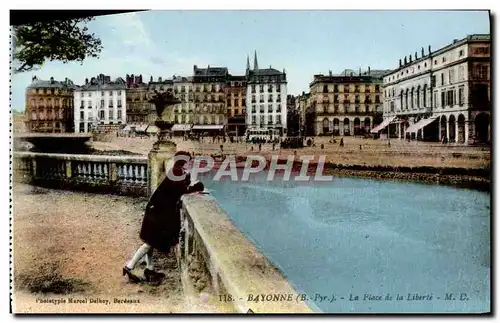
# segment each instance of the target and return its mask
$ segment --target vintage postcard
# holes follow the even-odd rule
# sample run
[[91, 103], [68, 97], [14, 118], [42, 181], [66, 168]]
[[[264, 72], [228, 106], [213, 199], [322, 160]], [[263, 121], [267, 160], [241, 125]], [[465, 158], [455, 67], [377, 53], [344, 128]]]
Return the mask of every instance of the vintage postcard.
[[12, 127], [11, 312], [15, 314], [63, 313], [332, 314], [483, 314], [491, 312], [491, 232], [492, 62], [491, 14], [488, 10], [412, 11], [177, 11], [173, 10], [113, 11], [48, 11], [42, 13], [11, 10], [11, 121]]

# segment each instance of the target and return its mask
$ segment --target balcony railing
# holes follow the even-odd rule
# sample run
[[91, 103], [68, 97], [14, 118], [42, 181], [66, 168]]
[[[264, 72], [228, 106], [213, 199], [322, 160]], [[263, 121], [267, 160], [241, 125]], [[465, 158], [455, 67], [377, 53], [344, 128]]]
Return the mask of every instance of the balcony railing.
[[148, 171], [147, 157], [127, 156], [78, 155], [68, 154], [57, 154], [22, 152], [14, 152], [14, 181], [44, 186], [106, 192], [125, 195], [143, 196], [147, 195]]

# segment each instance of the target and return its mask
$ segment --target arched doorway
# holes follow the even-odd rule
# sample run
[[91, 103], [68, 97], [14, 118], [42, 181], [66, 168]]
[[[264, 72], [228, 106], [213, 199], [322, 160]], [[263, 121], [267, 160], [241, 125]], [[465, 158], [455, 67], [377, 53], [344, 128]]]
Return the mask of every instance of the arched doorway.
[[447, 123], [446, 116], [443, 115], [441, 118], [440, 122], [440, 126], [441, 130], [440, 133], [440, 138], [438, 139], [443, 140], [441, 139], [446, 138], [446, 125]]
[[455, 126], [456, 128], [455, 121], [455, 117], [454, 115], [450, 115], [448, 123], [449, 125], [449, 142], [454, 142], [456, 141]]
[[336, 136], [340, 135], [340, 123], [338, 118], [334, 118], [333, 123], [333, 134]]
[[489, 136], [490, 118], [488, 114], [484, 113], [479, 113], [475, 118], [474, 126], [475, 128], [475, 141], [479, 143], [489, 142]]
[[360, 119], [356, 117], [354, 120], [354, 135], [361, 135], [361, 124]]
[[323, 133], [324, 134], [328, 134], [329, 132], [329, 122], [328, 118], [324, 118], [322, 123]]
[[370, 128], [370, 118], [366, 117], [364, 121], [364, 126], [366, 134], [367, 133], [369, 133], [371, 129]]
[[344, 121], [343, 126], [344, 124], [344, 129], [343, 131], [344, 135], [349, 136], [351, 135], [350, 130], [350, 122], [348, 118], [345, 118]]
[[465, 141], [465, 118], [463, 114], [460, 114], [457, 121], [458, 125], [457, 143], [464, 143]]

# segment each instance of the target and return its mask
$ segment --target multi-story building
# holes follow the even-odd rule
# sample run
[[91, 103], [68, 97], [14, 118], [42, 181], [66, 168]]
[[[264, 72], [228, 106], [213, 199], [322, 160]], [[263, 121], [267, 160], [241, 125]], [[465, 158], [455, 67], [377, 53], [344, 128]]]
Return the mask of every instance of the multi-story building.
[[399, 62], [399, 67], [387, 74], [384, 78], [384, 121], [373, 130], [387, 132], [393, 137], [404, 138], [409, 136], [413, 138], [437, 141], [445, 139], [449, 142], [462, 143], [486, 142], [491, 140], [490, 51], [491, 41], [489, 33], [482, 35], [470, 35], [460, 40], [455, 40], [450, 44], [433, 52], [429, 46], [427, 55], [422, 47], [420, 57], [417, 52], [412, 56], [406, 57]]
[[286, 99], [287, 109], [287, 136], [300, 136], [301, 130], [301, 124], [300, 120], [301, 118], [301, 114], [297, 98], [294, 96], [289, 94]]
[[43, 132], [58, 133], [73, 132], [73, 97], [74, 85], [72, 81], [66, 78], [64, 81], [57, 81], [52, 77], [48, 80], [41, 80], [34, 76], [31, 83], [26, 90], [26, 96], [25, 123], [27, 131], [32, 132]]
[[194, 64], [192, 80], [194, 107], [194, 117], [192, 130], [202, 132], [218, 132], [223, 130], [227, 122], [226, 115], [226, 100], [225, 87], [227, 83], [229, 73], [227, 67], [215, 67], [199, 68]]
[[241, 137], [245, 132], [246, 128], [246, 90], [247, 88], [245, 76], [237, 76], [229, 75], [225, 89], [226, 95], [226, 105], [227, 127], [227, 132]]
[[286, 133], [287, 126], [286, 121], [287, 114], [286, 107], [287, 87], [286, 74], [284, 69], [282, 73], [271, 66], [267, 69], [259, 69], [257, 57], [257, 53], [255, 51], [253, 69], [250, 69], [249, 59], [247, 56], [247, 66], [246, 70], [247, 86], [246, 102], [247, 118], [247, 127], [254, 129], [273, 129], [277, 131], [281, 134]]
[[359, 72], [356, 76], [352, 70], [345, 70], [341, 75], [333, 75], [331, 70], [327, 76], [323, 75], [314, 75], [314, 79], [310, 84], [310, 90], [315, 116], [315, 135], [326, 135], [330, 134], [344, 136], [361, 135], [369, 132], [373, 125], [373, 119], [377, 111], [382, 104], [382, 75], [381, 71], [372, 71], [369, 67], [367, 72], [363, 73]]
[[195, 121], [195, 111], [194, 94], [192, 81], [192, 77], [173, 76], [172, 80], [174, 95], [182, 102], [175, 105], [174, 108], [173, 122], [175, 123], [172, 130], [175, 132], [186, 133], [184, 132], [190, 131], [192, 126]]
[[148, 84], [144, 83], [143, 84], [142, 75], [135, 75], [137, 76], [127, 74], [125, 79], [126, 83], [126, 121], [128, 125], [132, 125], [143, 126], [155, 122], [152, 118], [154, 110], [154, 105], [148, 102], [149, 99], [148, 94]]
[[300, 118], [299, 117], [301, 135], [314, 135], [315, 118], [313, 109], [310, 106], [310, 93], [302, 92], [302, 94], [298, 95], [295, 99], [296, 102], [295, 105], [298, 110]]
[[75, 132], [80, 133], [90, 132], [99, 128], [103, 128], [118, 129], [122, 124], [126, 123], [126, 82], [121, 78], [117, 78], [113, 83], [109, 76], [101, 74], [96, 77], [91, 78], [91, 80], [85, 79], [85, 85], [76, 87], [74, 94], [74, 120]]

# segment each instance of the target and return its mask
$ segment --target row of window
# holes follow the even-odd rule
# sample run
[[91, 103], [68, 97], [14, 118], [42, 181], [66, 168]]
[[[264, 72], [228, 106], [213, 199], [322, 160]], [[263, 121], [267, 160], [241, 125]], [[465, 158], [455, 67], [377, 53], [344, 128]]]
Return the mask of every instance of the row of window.
[[[279, 93], [276, 97], [276, 101], [274, 101], [273, 96], [274, 95], [270, 94], [267, 101], [270, 102], [281, 102], [281, 96]], [[259, 102], [263, 102], [265, 101], [264, 97], [265, 96], [261, 94], [259, 98], [260, 99]], [[256, 103], [256, 96], [254, 95], [253, 94], [251, 99], [252, 103]]]
[[[86, 92], [81, 92], [81, 95], [82, 97], [86, 95], [84, 94], [87, 93], [87, 97], [91, 97], [92, 96], [91, 94], [95, 92], [91, 91], [84, 91]], [[113, 96], [113, 91], [109, 91], [107, 92], [109, 96]], [[101, 91], [101, 96], [105, 96], [106, 92], [105, 91]], [[121, 91], [116, 91], [118, 92], [114, 92], [119, 96], [121, 96]]]
[[[465, 89], [462, 85], [458, 89], [458, 100], [456, 94], [457, 93], [456, 88], [439, 91], [434, 92], [433, 102], [433, 106], [436, 107], [440, 106], [441, 107], [452, 106], [458, 103], [459, 106], [463, 106], [465, 102]], [[400, 109], [405, 110], [418, 109], [423, 107], [431, 106], [427, 100], [426, 90], [422, 91], [422, 96], [420, 96], [420, 91], [416, 91], [414, 96], [413, 90], [409, 95], [407, 90], [405, 94], [401, 93], [400, 100]], [[395, 100], [390, 103], [390, 111], [393, 112], [395, 111]], [[437, 96], [440, 91], [440, 97]], [[440, 99], [439, 103], [438, 101], [439, 97]]]
[[[272, 105], [267, 105], [267, 109], [265, 109], [266, 107], [266, 105], [260, 105], [259, 108], [259, 112], [262, 113], [266, 113], [263, 111], [268, 111], [268, 113], [279, 112], [277, 113], [281, 112], [281, 105], [277, 105], [276, 107], [276, 111], [274, 111], [274, 106]], [[252, 105], [251, 107], [251, 111], [252, 113], [256, 113], [257, 109], [257, 107], [256, 105]]]
[[[259, 123], [260, 125], [269, 124], [281, 124], [282, 118], [281, 120], [281, 115], [277, 115], [275, 116], [275, 120], [273, 123], [272, 117], [271, 115], [265, 116], [261, 115], [259, 119], [260, 122]], [[257, 119], [255, 115], [251, 117], [251, 121], [252, 125], [257, 125]]]
[[[119, 98], [119, 100], [117, 100], [117, 106], [118, 108], [122, 107], [122, 102]], [[100, 108], [104, 108], [105, 106], [105, 100], [101, 100], [100, 104]], [[85, 104], [84, 100], [81, 100], [80, 109], [83, 109]], [[113, 102], [113, 100], [109, 100], [109, 107], [114, 107]], [[88, 101], [88, 105], [87, 106], [88, 108], [92, 108], [92, 101]]]
[[51, 89], [43, 88], [44, 89], [36, 88], [38, 89], [33, 89], [32, 92], [38, 94], [44, 94], [59, 95], [57, 94], [66, 95], [64, 94], [68, 95], [72, 94], [70, 90], [66, 89], [50, 88]]
[[241, 105], [238, 104], [239, 100], [235, 99], [236, 100], [228, 100], [226, 103], [228, 107], [232, 107], [231, 106], [235, 107], [242, 106], [246, 106], [246, 99], [242, 99], [241, 101]]
[[[31, 112], [30, 120], [47, 120], [64, 119], [65, 115], [63, 109], [61, 109], [57, 112], [53, 110], [49, 112], [45, 111], [39, 111], [38, 113], [34, 111]], [[69, 114], [68, 117], [72, 117]]]
[[322, 109], [317, 109], [316, 113], [317, 112], [320, 113], [326, 111], [329, 113], [347, 113], [345, 112], [354, 113], [364, 113], [373, 112], [378, 110], [378, 106], [370, 109], [370, 105], [360, 106], [354, 106], [354, 108], [348, 109], [350, 108], [344, 106], [341, 110], [340, 105], [336, 105], [332, 107], [334, 108]]
[[[348, 96], [345, 96], [343, 100], [339, 100], [339, 96], [334, 94], [333, 103], [338, 103], [342, 102], [348, 104], [353, 102], [346, 97]], [[373, 103], [370, 97], [371, 96], [365, 96], [363, 103]], [[355, 103], [361, 103], [360, 96], [361, 95], [355, 95], [354, 102]], [[317, 102], [319, 103], [328, 103], [330, 102], [328, 97], [323, 97], [322, 101]], [[374, 103], [380, 103], [380, 96], [376, 94]]]
[[[328, 90], [331, 88], [327, 86], [329, 85], [323, 85], [323, 93], [329, 93], [332, 91]], [[344, 84], [343, 87], [343, 92], [350, 92], [350, 85]], [[354, 85], [354, 92], [362, 92], [360, 89], [359, 85]], [[334, 85], [333, 88], [333, 92], [341, 92], [339, 89], [338, 85]], [[380, 85], [376, 84], [375, 87], [374, 92], [380, 92]], [[369, 86], [365, 86], [365, 91], [363, 92], [371, 92], [371, 88]]]
[[[277, 92], [281, 92], [281, 86], [279, 85], [274, 86], [273, 84], [270, 84], [266, 86], [267, 92], [273, 92], [274, 88], [276, 91]], [[257, 86], [256, 84], [252, 84], [251, 87], [251, 91], [252, 93], [256, 93]], [[260, 84], [259, 87], [259, 92], [264, 92], [265, 90], [265, 86], [264, 84]]]
[[57, 99], [53, 98], [51, 99], [39, 99], [37, 100], [33, 99], [30, 101], [30, 105], [32, 108], [41, 107], [47, 107], [51, 106], [56, 107], [60, 106], [65, 107], [73, 107], [73, 100], [69, 99]]
[[439, 106], [443, 108], [449, 106], [449, 107], [453, 106], [458, 103], [459, 106], [463, 106], [465, 102], [465, 91], [464, 87], [459, 87], [458, 90], [458, 101], [456, 96], [457, 92], [455, 88], [441, 91], [439, 105], [438, 102], [438, 91], [434, 91], [434, 105], [435, 107]]

